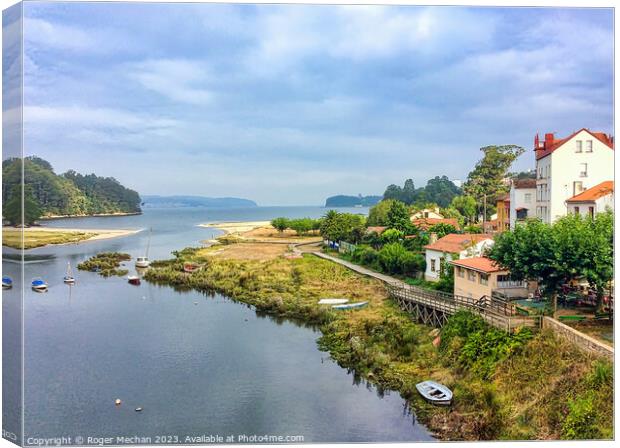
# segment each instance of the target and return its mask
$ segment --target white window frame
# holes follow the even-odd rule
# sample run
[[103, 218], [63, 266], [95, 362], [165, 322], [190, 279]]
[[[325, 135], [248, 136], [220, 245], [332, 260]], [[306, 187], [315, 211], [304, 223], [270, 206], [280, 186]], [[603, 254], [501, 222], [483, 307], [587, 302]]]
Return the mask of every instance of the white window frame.
[[592, 153], [593, 151], [593, 140], [588, 140], [586, 141], [586, 145], [585, 152], [588, 153]]
[[578, 153], [582, 153], [583, 151], [583, 141], [581, 140], [576, 140], [576, 147], [575, 152]]
[[586, 163], [580, 163], [580, 177], [588, 177], [588, 164]]

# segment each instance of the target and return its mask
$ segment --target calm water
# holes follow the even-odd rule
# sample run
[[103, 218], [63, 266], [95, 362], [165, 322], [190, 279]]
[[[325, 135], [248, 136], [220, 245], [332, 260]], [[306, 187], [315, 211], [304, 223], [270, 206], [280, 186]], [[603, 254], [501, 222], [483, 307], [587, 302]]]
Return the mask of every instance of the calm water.
[[[105, 279], [93, 273], [76, 271], [77, 283], [72, 288], [62, 283], [68, 260], [73, 266], [101, 250], [124, 251], [135, 256], [144, 253], [148, 236], [146, 231], [129, 237], [27, 251], [25, 282], [42, 275], [51, 285], [48, 293], [41, 294], [25, 289], [25, 437], [96, 436], [137, 436], [178, 435], [183, 443], [185, 436], [216, 435], [301, 435], [308, 442], [385, 441], [424, 441], [432, 439], [424, 427], [418, 424], [397, 393], [382, 392], [355, 380], [354, 376], [335, 364], [315, 346], [319, 331], [294, 322], [258, 315], [252, 308], [233, 302], [221, 295], [208, 296], [194, 292], [183, 293], [145, 283], [136, 288], [121, 278]], [[84, 228], [152, 228], [150, 258], [169, 258], [171, 250], [197, 245], [221, 232], [195, 226], [203, 222], [242, 220], [266, 220], [277, 216], [318, 217], [326, 212], [324, 208], [263, 208], [218, 210], [201, 208], [149, 209], [139, 216], [61, 220], [45, 223], [50, 226]], [[3, 308], [17, 307], [19, 287], [3, 293]], [[17, 263], [3, 260], [4, 273], [17, 277]], [[9, 400], [16, 397], [13, 391], [4, 388]], [[124, 400], [121, 407], [113, 405], [116, 398]], [[144, 409], [140, 414], [134, 411], [138, 405]], [[350, 209], [361, 214], [366, 209]]]

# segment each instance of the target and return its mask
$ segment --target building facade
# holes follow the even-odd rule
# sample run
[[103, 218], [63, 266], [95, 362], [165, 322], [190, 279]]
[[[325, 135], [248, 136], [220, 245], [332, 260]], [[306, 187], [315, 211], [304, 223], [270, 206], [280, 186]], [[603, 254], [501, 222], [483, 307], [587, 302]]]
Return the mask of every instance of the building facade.
[[510, 193], [510, 197], [509, 228], [514, 229], [516, 222], [525, 220], [529, 218], [536, 217], [536, 203], [537, 179], [516, 179], [512, 181]]
[[577, 195], [570, 198], [566, 201], [567, 213], [579, 214], [583, 216], [588, 216], [593, 217], [597, 214], [609, 210], [614, 211], [614, 181], [605, 181]]
[[458, 259], [481, 256], [494, 242], [490, 235], [478, 234], [449, 234], [440, 239], [425, 246], [426, 265], [425, 278], [428, 281], [439, 281], [441, 272], [446, 263], [454, 259]]
[[563, 139], [556, 139], [553, 133], [546, 133], [543, 142], [536, 134], [535, 141], [536, 169], [536, 216], [546, 223], [551, 223], [567, 213], [566, 200], [579, 194], [596, 185], [613, 178], [614, 172], [614, 142], [612, 136], [599, 132], [592, 132], [584, 128]]
[[501, 268], [491, 259], [484, 257], [476, 257], [450, 261], [450, 264], [454, 266], [454, 294], [459, 296], [478, 299], [484, 296], [492, 297], [493, 292], [497, 291], [509, 297], [527, 297], [529, 293], [528, 288], [528, 283], [523, 281], [515, 281], [510, 278], [510, 272]]

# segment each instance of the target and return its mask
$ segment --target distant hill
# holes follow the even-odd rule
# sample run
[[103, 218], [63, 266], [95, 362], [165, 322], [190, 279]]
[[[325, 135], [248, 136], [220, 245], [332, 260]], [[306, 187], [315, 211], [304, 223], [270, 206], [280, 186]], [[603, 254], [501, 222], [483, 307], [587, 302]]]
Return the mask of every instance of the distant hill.
[[[100, 214], [133, 213], [140, 213], [140, 196], [136, 191], [126, 188], [115, 179], [111, 177], [100, 177], [94, 174], [82, 175], [72, 170], [60, 175], [55, 173], [51, 164], [45, 160], [35, 156], [23, 158], [24, 180], [25, 186], [40, 209], [42, 216], [60, 215], [73, 216], [84, 216]], [[15, 191], [20, 192], [22, 158], [12, 158], [2, 161], [2, 186], [3, 204], [7, 204]]]
[[170, 196], [148, 195], [142, 196], [143, 204], [144, 208], [167, 207], [253, 207], [258, 206], [254, 201], [246, 199], [229, 197], [221, 198], [216, 198], [197, 196], [188, 196], [180, 195]]
[[327, 207], [344, 207], [367, 206], [372, 206], [376, 204], [382, 200], [382, 196], [357, 196], [338, 195], [327, 198], [325, 205]]

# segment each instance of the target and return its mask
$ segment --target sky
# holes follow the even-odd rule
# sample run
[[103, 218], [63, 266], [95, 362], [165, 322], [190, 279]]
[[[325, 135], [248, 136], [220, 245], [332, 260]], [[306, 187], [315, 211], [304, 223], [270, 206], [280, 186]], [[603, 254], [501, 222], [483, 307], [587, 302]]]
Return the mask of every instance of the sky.
[[[24, 3], [24, 152], [48, 159], [59, 174], [69, 169], [113, 177], [142, 194], [228, 196], [252, 199], [263, 205], [320, 205], [333, 194], [382, 194], [388, 184], [400, 184], [411, 177], [418, 188], [437, 174], [463, 180], [481, 155], [480, 147], [514, 143], [528, 150], [514, 165], [515, 170], [534, 168], [533, 141], [536, 132], [565, 136], [582, 127], [610, 133], [613, 127], [613, 13], [611, 9], [265, 5], [97, 3], [29, 3]], [[5, 51], [4, 77], [8, 79], [18, 64], [6, 63], [12, 52]], [[5, 123], [17, 114], [5, 103]], [[13, 23], [4, 18], [5, 35]]]

